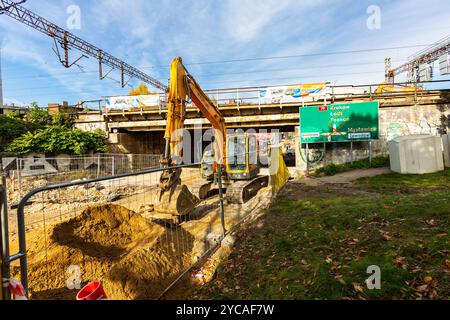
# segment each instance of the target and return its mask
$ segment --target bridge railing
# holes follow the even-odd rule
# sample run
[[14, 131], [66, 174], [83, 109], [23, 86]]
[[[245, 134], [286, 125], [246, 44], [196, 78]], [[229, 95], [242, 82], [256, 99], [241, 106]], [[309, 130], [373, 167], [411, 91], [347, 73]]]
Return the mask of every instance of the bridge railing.
[[[391, 99], [403, 97], [408, 97], [417, 98], [436, 90], [450, 89], [450, 80], [433, 80], [435, 81], [418, 82], [414, 83], [408, 82], [400, 82], [394, 83], [395, 90], [383, 90], [377, 93], [377, 89], [384, 85], [383, 83], [373, 84], [349, 85], [331, 85], [328, 83], [325, 89], [320, 93], [301, 98], [266, 98], [262, 97], [261, 93], [269, 89], [283, 88], [296, 86], [291, 84], [285, 85], [248, 87], [206, 90], [205, 91], [216, 105], [222, 108], [231, 107], [271, 105], [278, 104], [281, 106], [296, 104], [300, 105], [304, 103], [306, 105], [321, 103], [329, 103], [338, 100], [373, 99]], [[167, 109], [167, 97], [162, 93], [159, 98], [159, 102], [151, 106], [145, 106], [135, 107], [122, 104], [120, 106], [111, 108], [104, 105], [104, 110], [106, 114], [123, 113], [143, 113], [147, 111], [157, 111], [162, 112]], [[188, 104], [188, 108], [194, 108], [193, 104]]]

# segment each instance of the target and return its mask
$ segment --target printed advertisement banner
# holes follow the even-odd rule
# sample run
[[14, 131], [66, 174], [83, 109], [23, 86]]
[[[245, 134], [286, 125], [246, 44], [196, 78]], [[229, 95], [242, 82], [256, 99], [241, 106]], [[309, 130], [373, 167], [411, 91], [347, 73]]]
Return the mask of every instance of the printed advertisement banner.
[[295, 85], [288, 86], [272, 87], [259, 90], [259, 99], [261, 103], [274, 103], [305, 102], [310, 102], [319, 100], [324, 98], [326, 91], [327, 86], [326, 83], [315, 83], [311, 84]]
[[106, 98], [106, 107], [109, 109], [120, 109], [127, 110], [133, 108], [139, 108], [156, 106], [160, 106], [160, 96], [157, 94], [150, 95], [126, 96], [110, 97]]

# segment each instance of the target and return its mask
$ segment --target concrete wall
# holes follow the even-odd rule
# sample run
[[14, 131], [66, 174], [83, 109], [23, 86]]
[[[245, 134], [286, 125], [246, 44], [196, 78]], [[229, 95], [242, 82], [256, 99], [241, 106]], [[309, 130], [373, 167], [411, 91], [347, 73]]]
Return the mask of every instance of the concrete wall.
[[137, 154], [154, 154], [156, 155], [163, 154], [165, 145], [164, 140], [164, 133], [142, 132], [134, 132], [132, 133], [110, 133], [109, 136], [110, 151], [114, 153]]
[[102, 115], [98, 114], [83, 114], [81, 118], [80, 116], [75, 122], [75, 128], [85, 131], [94, 131], [98, 129], [100, 129], [106, 133], [107, 135], [108, 131], [107, 123]]

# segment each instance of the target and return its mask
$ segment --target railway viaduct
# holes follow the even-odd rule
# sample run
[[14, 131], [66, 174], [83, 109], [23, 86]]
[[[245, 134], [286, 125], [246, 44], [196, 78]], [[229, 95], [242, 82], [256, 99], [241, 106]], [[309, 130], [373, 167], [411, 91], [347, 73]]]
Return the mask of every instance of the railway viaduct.
[[[326, 103], [346, 103], [372, 101], [380, 101], [380, 127], [382, 140], [388, 140], [397, 135], [426, 133], [435, 134], [449, 130], [450, 96], [450, 90], [438, 90], [422, 91], [417, 92], [376, 95], [369, 93], [332, 95], [327, 98]], [[97, 112], [90, 112], [78, 113], [76, 121], [76, 127], [85, 130], [103, 129], [113, 150], [119, 152], [141, 154], [162, 154], [164, 147], [163, 135], [166, 122], [167, 110], [162, 106], [156, 107], [143, 108], [132, 110], [104, 110]], [[260, 104], [253, 101], [232, 101], [218, 106], [226, 118], [228, 128], [233, 129], [278, 130], [282, 132], [295, 132], [299, 125], [299, 109], [302, 105], [297, 103], [279, 104]], [[209, 125], [196, 108], [188, 107], [186, 114], [185, 128], [192, 131], [197, 128], [208, 129]], [[325, 104], [323, 100], [304, 104], [305, 106]]]

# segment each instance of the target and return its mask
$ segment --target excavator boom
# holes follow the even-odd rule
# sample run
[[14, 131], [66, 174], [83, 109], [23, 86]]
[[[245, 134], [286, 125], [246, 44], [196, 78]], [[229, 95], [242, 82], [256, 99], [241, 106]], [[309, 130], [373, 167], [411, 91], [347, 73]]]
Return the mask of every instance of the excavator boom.
[[188, 72], [184, 66], [179, 56], [172, 61], [170, 69], [170, 84], [168, 92], [168, 104], [167, 123], [164, 137], [166, 141], [165, 155], [162, 164], [168, 168], [161, 175], [158, 193], [158, 198], [154, 206], [157, 212], [165, 214], [170, 214], [174, 216], [184, 216], [193, 210], [200, 200], [190, 192], [188, 188], [181, 184], [181, 169], [171, 169], [170, 167], [181, 164], [181, 159], [183, 155], [183, 137], [182, 130], [184, 126], [186, 107], [190, 100], [210, 122], [215, 132], [215, 157], [217, 163], [222, 164], [224, 159], [225, 151], [226, 128], [224, 118], [217, 107], [203, 91], [198, 84]]

